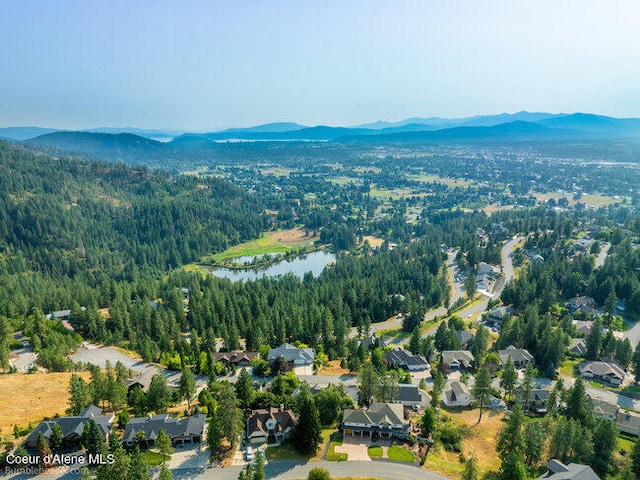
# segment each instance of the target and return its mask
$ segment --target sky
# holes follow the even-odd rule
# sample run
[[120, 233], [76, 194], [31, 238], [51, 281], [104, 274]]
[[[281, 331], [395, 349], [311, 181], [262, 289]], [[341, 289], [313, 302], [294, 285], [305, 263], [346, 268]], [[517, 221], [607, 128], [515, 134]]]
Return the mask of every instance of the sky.
[[136, 127], [204, 131], [282, 121], [313, 125], [355, 125], [380, 120], [395, 121], [410, 117], [459, 117], [517, 111], [586, 112], [623, 117], [640, 117], [640, 2], [634, 0], [235, 0], [0, 0], [0, 126], [37, 126], [73, 129], [132, 126]]

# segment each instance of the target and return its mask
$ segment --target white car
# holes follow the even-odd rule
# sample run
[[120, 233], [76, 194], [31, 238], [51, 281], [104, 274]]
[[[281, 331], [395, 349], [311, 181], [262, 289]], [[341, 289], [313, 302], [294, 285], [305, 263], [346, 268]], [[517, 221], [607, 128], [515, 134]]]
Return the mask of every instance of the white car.
[[247, 446], [246, 453], [246, 459], [249, 463], [250, 462], [254, 460], [254, 456], [252, 447], [251, 446]]

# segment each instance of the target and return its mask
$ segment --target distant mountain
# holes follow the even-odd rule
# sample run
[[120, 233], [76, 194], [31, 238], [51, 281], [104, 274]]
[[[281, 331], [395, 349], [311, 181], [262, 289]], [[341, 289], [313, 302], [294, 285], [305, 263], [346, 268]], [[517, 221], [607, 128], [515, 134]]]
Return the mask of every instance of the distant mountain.
[[81, 132], [55, 132], [42, 135], [28, 140], [24, 143], [40, 146], [50, 147], [65, 151], [86, 154], [114, 161], [123, 161], [129, 163], [143, 163], [145, 156], [156, 156], [166, 152], [166, 144], [143, 137], [126, 133], [116, 134]]
[[553, 129], [536, 123], [517, 121], [490, 126], [467, 126], [428, 131], [400, 132], [365, 136], [360, 135], [344, 136], [335, 141], [346, 143], [408, 143], [462, 141], [524, 141], [545, 140], [565, 138], [582, 138], [586, 136], [581, 132], [573, 132], [561, 129]]
[[612, 135], [615, 136], [625, 136], [640, 137], [640, 119], [631, 118], [627, 119], [623, 118], [616, 118], [591, 114], [579, 113], [561, 116], [542, 120], [538, 123], [553, 128], [560, 128], [580, 130], [586, 132]]
[[307, 127], [295, 130], [279, 131], [255, 131], [250, 129], [246, 130], [237, 129], [201, 134], [186, 134], [177, 138], [179, 139], [184, 136], [192, 136], [201, 137], [215, 141], [237, 140], [258, 141], [256, 140], [269, 141], [292, 141], [296, 140], [305, 141], [330, 141], [345, 135], [359, 135], [374, 134], [379, 132], [367, 129], [357, 129], [345, 127], [316, 126], [314, 127]]
[[285, 132], [304, 129], [304, 128], [308, 128], [307, 126], [291, 122], [275, 122], [273, 123], [264, 124], [251, 127], [237, 128], [231, 128], [220, 131], [214, 133], [226, 133], [249, 132], [261, 133], [264, 132]]
[[37, 127], [25, 126], [27, 127], [10, 127], [0, 128], [0, 137], [11, 140], [16, 141], [22, 141], [27, 139], [32, 138], [49, 133], [58, 131], [57, 129]]
[[127, 133], [151, 139], [171, 139], [183, 132], [177, 131], [169, 131], [154, 129], [141, 129], [133, 127], [99, 127], [97, 128], [82, 130], [83, 131], [93, 133], [103, 133], [114, 134]]

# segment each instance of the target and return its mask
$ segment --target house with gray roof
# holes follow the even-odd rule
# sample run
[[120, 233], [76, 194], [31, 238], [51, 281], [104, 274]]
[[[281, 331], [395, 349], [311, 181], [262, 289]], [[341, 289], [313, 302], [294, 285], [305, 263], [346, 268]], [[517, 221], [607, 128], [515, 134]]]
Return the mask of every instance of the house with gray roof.
[[565, 303], [565, 307], [572, 311], [576, 311], [576, 310], [585, 308], [585, 307], [593, 309], [596, 304], [594, 299], [590, 297], [584, 296], [578, 296], [570, 299]]
[[636, 413], [627, 411], [623, 411], [619, 410], [616, 416], [616, 424], [619, 430], [622, 432], [639, 437], [640, 437], [640, 415]]
[[398, 384], [398, 392], [391, 401], [394, 403], [399, 403], [405, 407], [412, 408], [416, 405], [418, 405], [422, 408], [427, 406], [430, 402], [430, 398], [428, 394], [415, 385], [409, 384]]
[[553, 459], [548, 462], [547, 468], [550, 470], [545, 474], [537, 478], [537, 480], [541, 480], [545, 479], [550, 480], [601, 480], [599, 478], [590, 466], [574, 463], [567, 465], [564, 464], [558, 460]]
[[447, 407], [467, 407], [472, 405], [472, 396], [468, 387], [459, 381], [453, 381], [442, 393], [442, 400]]
[[129, 421], [125, 427], [125, 431], [121, 442], [126, 446], [131, 447], [139, 443], [138, 431], [144, 433], [144, 443], [148, 446], [153, 446], [161, 429], [165, 430], [174, 445], [183, 445], [201, 442], [203, 438], [206, 415], [199, 414], [183, 418], [174, 418], [167, 414], [162, 414], [153, 416], [134, 418]]
[[586, 378], [596, 380], [600, 382], [617, 386], [621, 385], [625, 377], [625, 371], [617, 364], [612, 362], [592, 361], [581, 362], [579, 366], [579, 371], [582, 376]]
[[403, 368], [412, 371], [419, 371], [426, 370], [430, 368], [428, 361], [422, 355], [415, 355], [401, 348], [398, 348], [385, 352], [385, 358], [387, 365], [391, 368]]
[[463, 350], [469, 348], [474, 338], [473, 334], [466, 330], [457, 330], [456, 333], [460, 346]]
[[102, 409], [92, 405], [83, 410], [78, 416], [74, 416], [58, 417], [51, 420], [42, 421], [29, 435], [26, 440], [26, 443], [29, 448], [36, 448], [38, 436], [41, 432], [45, 439], [49, 442], [54, 425], [60, 425], [63, 435], [62, 444], [67, 447], [77, 446], [80, 442], [80, 438], [84, 430], [86, 424], [91, 420], [95, 422], [103, 436], [107, 439], [111, 429], [111, 424], [114, 418], [114, 415], [101, 415]]
[[298, 373], [301, 374], [305, 373], [312, 374], [312, 368], [315, 357], [315, 351], [311, 348], [299, 348], [287, 343], [286, 343], [277, 348], [270, 348], [267, 359], [272, 366], [279, 359], [287, 363], [289, 367]]
[[348, 409], [344, 411], [343, 416], [342, 427], [343, 435], [362, 436], [368, 435], [371, 438], [375, 437], [388, 438], [396, 437], [401, 438], [406, 438], [409, 432], [410, 423], [404, 419], [404, 406], [398, 403], [372, 403], [370, 407], [366, 410]]
[[442, 364], [452, 370], [467, 369], [471, 369], [474, 360], [474, 356], [470, 351], [466, 350], [446, 350], [441, 353], [442, 359]]
[[534, 364], [534, 357], [525, 349], [517, 348], [510, 344], [506, 349], [497, 351], [500, 359], [501, 366], [507, 365], [509, 358], [517, 369], [524, 369], [529, 364]]
[[257, 352], [250, 352], [239, 350], [234, 350], [230, 352], [219, 352], [212, 354], [215, 361], [221, 362], [227, 366], [232, 365], [242, 368], [243, 367], [250, 367], [253, 361], [259, 358], [260, 354]]
[[495, 308], [488, 313], [486, 319], [488, 322], [501, 324], [506, 317], [511, 316], [514, 312], [514, 308], [507, 306], [502, 306]]
[[587, 351], [587, 347], [586, 342], [584, 338], [576, 338], [571, 341], [569, 348], [569, 353], [579, 357], [584, 357]]
[[598, 418], [615, 421], [617, 420], [619, 409], [618, 405], [600, 399], [594, 398], [590, 398], [593, 404], [595, 416]]

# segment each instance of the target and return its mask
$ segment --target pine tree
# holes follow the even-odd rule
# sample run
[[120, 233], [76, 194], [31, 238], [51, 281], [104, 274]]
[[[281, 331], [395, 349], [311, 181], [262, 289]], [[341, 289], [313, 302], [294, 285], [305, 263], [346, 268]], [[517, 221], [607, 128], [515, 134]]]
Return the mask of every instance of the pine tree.
[[59, 424], [55, 423], [52, 428], [51, 432], [50, 439], [51, 448], [54, 450], [58, 448], [62, 445], [63, 435], [64, 437], [63, 431]]
[[368, 405], [373, 397], [375, 389], [379, 382], [379, 376], [372, 364], [367, 362], [361, 368], [358, 376], [360, 400], [363, 404]]
[[164, 428], [161, 428], [158, 433], [156, 438], [155, 445], [161, 453], [168, 455], [174, 452], [171, 439]]
[[587, 350], [585, 357], [588, 360], [598, 360], [600, 357], [600, 351], [602, 347], [602, 323], [600, 319], [596, 319], [594, 322], [588, 335], [586, 338], [586, 342]]
[[633, 447], [631, 453], [631, 462], [632, 460], [631, 467], [632, 470], [636, 475], [640, 476], [640, 439], [636, 439]]
[[254, 469], [252, 480], [266, 480], [266, 477], [264, 469], [264, 459], [262, 453], [258, 451], [256, 458], [256, 463]]
[[591, 463], [596, 471], [603, 475], [607, 474], [613, 461], [613, 455], [616, 445], [616, 441], [618, 434], [618, 430], [615, 423], [609, 420], [599, 419], [593, 434], [593, 442], [595, 446], [593, 457]]
[[523, 476], [524, 470], [524, 451], [525, 443], [523, 431], [523, 427], [525, 422], [525, 417], [521, 406], [516, 404], [512, 410], [506, 425], [502, 429], [499, 435], [496, 450], [501, 460], [500, 476], [501, 480], [526, 479], [526, 472]]
[[480, 411], [478, 422], [479, 424], [482, 417], [483, 409], [486, 404], [490, 400], [492, 387], [491, 386], [491, 375], [487, 367], [483, 367], [478, 374], [472, 389], [473, 396], [475, 400], [479, 405]]
[[310, 456], [316, 453], [322, 441], [322, 431], [318, 411], [311, 395], [305, 395], [300, 404], [299, 415], [299, 420], [295, 427], [293, 434], [293, 443], [301, 454]]
[[83, 432], [81, 436], [81, 441], [87, 452], [93, 455], [103, 453], [105, 449], [105, 443], [104, 438], [100, 429], [93, 419], [90, 419], [84, 426]]
[[235, 385], [236, 393], [239, 400], [242, 408], [248, 408], [254, 400], [256, 394], [255, 390], [253, 386], [253, 382], [249, 374], [245, 368], [243, 368], [240, 373], [237, 381]]
[[91, 388], [83, 378], [74, 373], [71, 376], [68, 390], [69, 394], [69, 413], [74, 416], [79, 415], [81, 411], [91, 404], [92, 399]]
[[512, 400], [518, 378], [518, 374], [516, 369], [510, 357], [504, 367], [502, 373], [502, 377], [500, 380], [500, 386], [505, 392], [505, 400]]
[[477, 458], [475, 454], [468, 458], [465, 462], [465, 466], [464, 470], [462, 474], [462, 480], [478, 480], [479, 471], [477, 463]]
[[431, 405], [435, 408], [439, 407], [441, 400], [441, 396], [446, 382], [444, 376], [439, 369], [435, 377], [432, 392]]
[[173, 475], [172, 473], [167, 466], [163, 463], [160, 470], [159, 476], [159, 480], [173, 480]]
[[127, 474], [127, 480], [151, 480], [151, 475], [149, 466], [145, 458], [137, 447], [136, 448], [131, 456], [131, 458]]
[[435, 430], [437, 422], [437, 417], [435, 411], [432, 407], [426, 407], [421, 418], [420, 424], [423, 437], [429, 437]]
[[36, 450], [41, 462], [42, 462], [45, 457], [51, 454], [51, 450], [46, 440], [40, 431], [39, 431], [36, 446]]
[[193, 374], [191, 370], [188, 366], [184, 366], [182, 372], [179, 384], [179, 390], [181, 397], [187, 401], [188, 405], [188, 409], [190, 410], [190, 405], [191, 399], [196, 392], [196, 388], [195, 379]]

